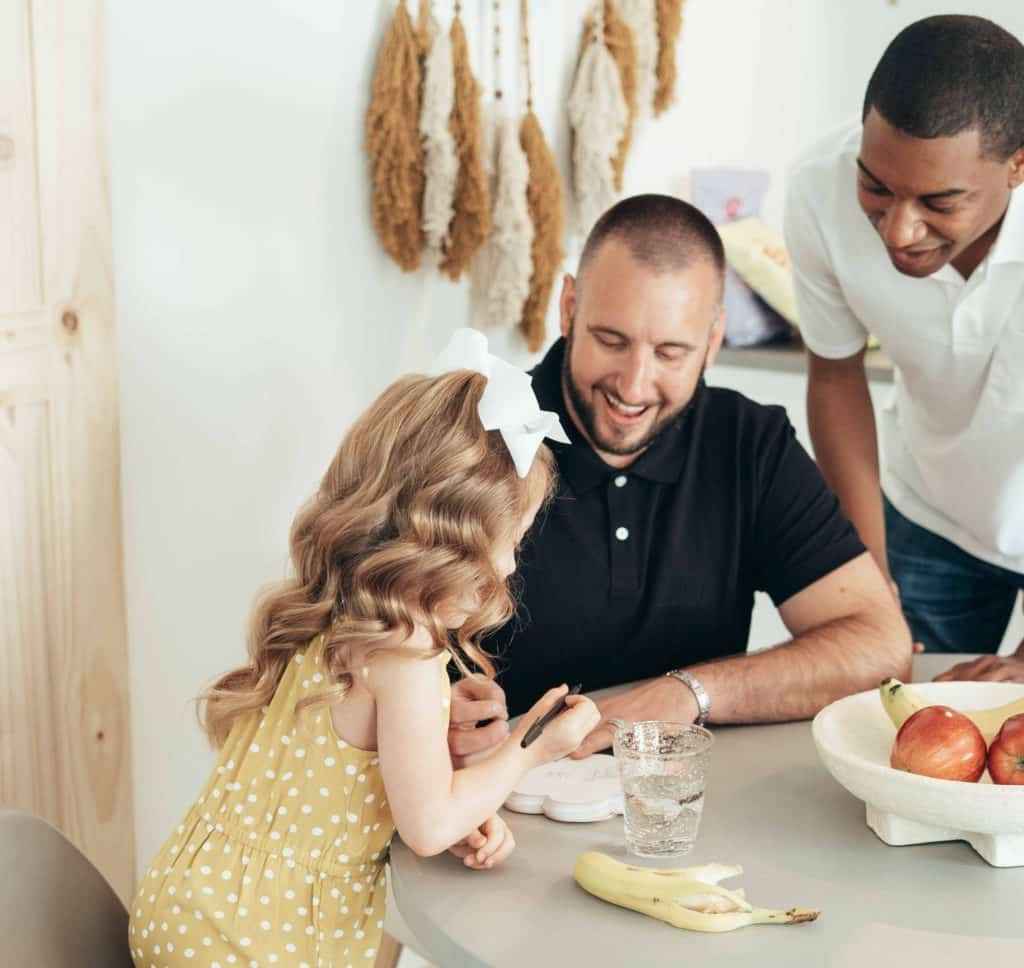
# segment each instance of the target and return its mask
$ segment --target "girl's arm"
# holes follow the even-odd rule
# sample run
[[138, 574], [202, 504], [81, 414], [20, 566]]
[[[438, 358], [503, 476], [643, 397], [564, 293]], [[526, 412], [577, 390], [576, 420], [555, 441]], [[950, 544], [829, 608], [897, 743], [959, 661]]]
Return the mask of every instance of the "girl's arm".
[[[396, 828], [404, 843], [420, 856], [437, 855], [470, 834], [497, 811], [521, 776], [532, 767], [572, 752], [600, 719], [595, 706], [583, 696], [569, 697], [570, 708], [550, 723], [540, 738], [524, 750], [519, 743], [528, 725], [564, 693], [565, 687], [549, 691], [490, 758], [454, 772], [447, 743], [447, 724], [439, 660], [424, 660], [416, 656], [379, 655], [361, 671], [376, 703], [378, 750], [385, 788]], [[418, 630], [402, 648], [427, 652], [430, 643], [424, 630]]]

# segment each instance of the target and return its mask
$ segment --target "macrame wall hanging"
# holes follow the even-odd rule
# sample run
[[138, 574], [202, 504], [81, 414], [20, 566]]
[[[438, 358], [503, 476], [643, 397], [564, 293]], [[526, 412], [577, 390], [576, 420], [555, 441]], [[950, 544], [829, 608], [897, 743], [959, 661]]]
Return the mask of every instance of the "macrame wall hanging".
[[454, 202], [454, 214], [450, 227], [449, 240], [440, 269], [456, 282], [468, 268], [474, 256], [491, 231], [491, 208], [489, 187], [483, 167], [480, 98], [479, 87], [470, 67], [467, 40], [461, 17], [461, 3], [456, 0], [451, 34], [454, 80], [454, 100], [450, 129], [455, 141], [459, 164]]
[[528, 297], [522, 312], [521, 328], [527, 347], [531, 352], [538, 352], [545, 343], [547, 313], [554, 281], [563, 261], [564, 209], [561, 179], [554, 155], [546, 140], [540, 123], [534, 111], [530, 43], [528, 0], [520, 0], [520, 31], [527, 93], [526, 110], [520, 128], [520, 140], [528, 161], [529, 179], [527, 199], [533, 227], [532, 266]]
[[587, 233], [600, 215], [616, 201], [615, 162], [629, 123], [629, 105], [624, 94], [621, 75], [617, 64], [606, 43], [604, 3], [599, 0], [588, 21], [590, 38], [582, 50], [569, 98], [568, 111], [572, 134], [572, 163], [577, 229], [582, 236]]
[[421, 48], [404, 0], [398, 0], [394, 16], [387, 30], [378, 56], [366, 124], [366, 148], [370, 163], [372, 187], [371, 209], [374, 227], [386, 252], [406, 271], [416, 270], [420, 264], [421, 236], [421, 210], [424, 185], [424, 155], [420, 138]]
[[473, 302], [480, 324], [487, 327], [512, 327], [520, 321], [530, 291], [534, 229], [527, 202], [527, 192], [530, 175], [526, 153], [520, 143], [516, 119], [504, 101], [501, 78], [502, 59], [501, 0], [493, 0], [494, 17], [493, 46], [494, 68], [494, 97], [488, 121], [491, 136], [487, 137], [491, 151], [489, 158], [493, 203], [491, 233], [476, 259], [473, 269]]
[[681, 28], [684, 0], [657, 0], [657, 21], [659, 44], [658, 49], [656, 89], [654, 103], [655, 114], [660, 115], [674, 103], [676, 91], [676, 44]]
[[[372, 222], [386, 252], [405, 272], [419, 268], [422, 261], [457, 281], [472, 267], [472, 313], [480, 326], [518, 326], [531, 353], [543, 349], [551, 291], [564, 258], [565, 204], [559, 169], [535, 111], [530, 44], [529, 0], [518, 0], [526, 112], [519, 119], [501, 85], [502, 0], [489, 0], [493, 8], [494, 110], [485, 132], [481, 117], [480, 90], [471, 68], [461, 2], [456, 1], [449, 31], [440, 26], [433, 0], [419, 0], [415, 26], [404, 0], [398, 0], [378, 54], [366, 124], [366, 148], [370, 163]], [[685, 0], [597, 0], [586, 19], [568, 105], [571, 134], [571, 166], [576, 231], [583, 236], [623, 192], [625, 169], [635, 131], [644, 118], [665, 112], [675, 100], [676, 50]]]
[[439, 266], [449, 239], [449, 229], [453, 218], [455, 194], [459, 165], [455, 140], [449, 128], [454, 104], [454, 71], [450, 33], [441, 30], [427, 0], [420, 0], [420, 36], [424, 51], [423, 95], [419, 129], [423, 144], [425, 177], [421, 219], [424, 247], [430, 268]]
[[638, 109], [637, 78], [637, 59], [632, 30], [620, 13], [617, 3], [612, 0], [603, 0], [604, 26], [604, 40], [618, 67], [623, 93], [628, 109], [626, 127], [613, 162], [616, 191], [621, 193], [626, 160], [632, 140], [634, 125]]
[[637, 116], [640, 120], [652, 115], [657, 84], [657, 70], [659, 51], [657, 0], [616, 0], [619, 10], [632, 35], [635, 54]]

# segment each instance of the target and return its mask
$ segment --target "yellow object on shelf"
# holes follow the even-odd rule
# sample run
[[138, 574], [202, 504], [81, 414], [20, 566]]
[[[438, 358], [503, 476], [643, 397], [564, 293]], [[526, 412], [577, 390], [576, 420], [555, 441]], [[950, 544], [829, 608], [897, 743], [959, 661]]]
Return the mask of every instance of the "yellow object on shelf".
[[723, 224], [717, 227], [724, 244], [727, 260], [736, 273], [770, 306], [791, 324], [798, 325], [798, 316], [790, 262], [782, 234], [757, 218], [746, 218]]

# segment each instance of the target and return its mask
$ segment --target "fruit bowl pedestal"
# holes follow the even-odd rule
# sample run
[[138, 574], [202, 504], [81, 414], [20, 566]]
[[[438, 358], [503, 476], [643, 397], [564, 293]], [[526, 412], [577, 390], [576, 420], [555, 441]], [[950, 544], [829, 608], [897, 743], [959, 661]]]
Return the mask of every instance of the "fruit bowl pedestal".
[[[994, 786], [986, 774], [979, 783], [933, 779], [896, 770], [888, 765], [896, 730], [882, 708], [876, 689], [833, 702], [816, 716], [811, 728], [818, 754], [831, 775], [852, 794], [865, 802], [867, 824], [883, 842], [894, 846], [964, 840], [988, 863], [997, 867], [1024, 866], [1024, 786]], [[914, 690], [930, 702], [962, 709], [982, 709], [1008, 702], [1024, 695], [1024, 685], [981, 682], [914, 683]]]

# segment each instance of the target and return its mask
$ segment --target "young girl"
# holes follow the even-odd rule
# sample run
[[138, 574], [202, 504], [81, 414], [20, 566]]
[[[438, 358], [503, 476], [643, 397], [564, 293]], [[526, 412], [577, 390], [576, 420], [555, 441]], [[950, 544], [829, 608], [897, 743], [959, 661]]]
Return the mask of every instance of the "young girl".
[[447, 745], [448, 659], [466, 676], [470, 662], [491, 677], [495, 669], [477, 644], [481, 635], [509, 620], [514, 607], [507, 587], [517, 545], [552, 490], [554, 459], [542, 444], [531, 461], [511, 456], [504, 432], [483, 428], [488, 393], [499, 392], [482, 373], [461, 369], [437, 377], [407, 376], [387, 389], [349, 431], [311, 503], [300, 512], [291, 531], [291, 555], [296, 576], [262, 597], [251, 626], [248, 664], [223, 676], [202, 698], [205, 728], [221, 755], [200, 796], [152, 863], [131, 909], [130, 944], [136, 966], [341, 966], [373, 963], [382, 933], [388, 846], [394, 831], [421, 857], [450, 849], [470, 867], [487, 868], [507, 857], [515, 842], [496, 812], [524, 771], [572, 752], [600, 719], [594, 704], [582, 696], [567, 698], [568, 706], [526, 750], [520, 743], [526, 728], [566, 692], [565, 686], [547, 692], [493, 756], [454, 772]]

